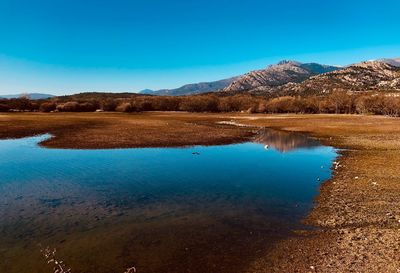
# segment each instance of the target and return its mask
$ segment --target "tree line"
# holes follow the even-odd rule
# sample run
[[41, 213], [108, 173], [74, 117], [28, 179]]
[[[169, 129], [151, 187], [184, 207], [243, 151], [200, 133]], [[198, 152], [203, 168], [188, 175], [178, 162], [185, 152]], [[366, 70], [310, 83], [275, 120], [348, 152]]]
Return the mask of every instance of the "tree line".
[[213, 94], [174, 97], [172, 96], [133, 96], [130, 98], [109, 98], [105, 97], [72, 99], [67, 97], [42, 100], [30, 100], [29, 98], [3, 99], [0, 100], [0, 112], [15, 111], [65, 112], [81, 112], [110, 111], [123, 112], [166, 111], [209, 112], [236, 112], [259, 113], [311, 113], [372, 114], [396, 116], [400, 116], [400, 97], [395, 94], [381, 93], [350, 93], [343, 91], [337, 91], [324, 96], [309, 96], [305, 97], [297, 96], [287, 96], [272, 98], [242, 94], [230, 96], [224, 96]]

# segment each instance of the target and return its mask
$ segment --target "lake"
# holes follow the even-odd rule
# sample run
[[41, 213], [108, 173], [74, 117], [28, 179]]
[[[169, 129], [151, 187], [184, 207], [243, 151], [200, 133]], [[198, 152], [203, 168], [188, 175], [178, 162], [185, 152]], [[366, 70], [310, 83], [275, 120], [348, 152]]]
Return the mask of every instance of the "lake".
[[122, 273], [133, 266], [138, 273], [189, 272], [199, 273], [212, 272], [243, 272], [247, 265], [257, 257], [266, 253], [276, 241], [290, 236], [292, 229], [304, 228], [300, 222], [311, 209], [320, 184], [331, 177], [331, 165], [337, 154], [334, 148], [320, 145], [317, 141], [304, 135], [270, 130], [260, 131], [254, 142], [219, 146], [201, 146], [177, 148], [159, 148], [88, 150], [49, 149], [40, 147], [37, 143], [51, 136], [42, 136], [0, 141], [0, 273], [53, 273], [55, 264], [46, 262], [54, 257], [73, 273]]

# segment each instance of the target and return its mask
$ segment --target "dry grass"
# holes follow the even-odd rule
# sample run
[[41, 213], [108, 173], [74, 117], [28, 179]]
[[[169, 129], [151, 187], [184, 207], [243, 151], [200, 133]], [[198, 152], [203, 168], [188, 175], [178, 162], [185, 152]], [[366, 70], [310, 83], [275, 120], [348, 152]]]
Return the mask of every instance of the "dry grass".
[[219, 125], [215, 123], [224, 119], [224, 115], [176, 113], [152, 113], [134, 114], [112, 113], [53, 113], [49, 114], [39, 113], [20, 113], [16, 114], [0, 114], [0, 138], [12, 138], [29, 136], [46, 133], [51, 133], [54, 137], [41, 144], [47, 147], [87, 149], [106, 148], [147, 147], [153, 147], [222, 144], [244, 141], [249, 139], [253, 134], [252, 130], [226, 125]]

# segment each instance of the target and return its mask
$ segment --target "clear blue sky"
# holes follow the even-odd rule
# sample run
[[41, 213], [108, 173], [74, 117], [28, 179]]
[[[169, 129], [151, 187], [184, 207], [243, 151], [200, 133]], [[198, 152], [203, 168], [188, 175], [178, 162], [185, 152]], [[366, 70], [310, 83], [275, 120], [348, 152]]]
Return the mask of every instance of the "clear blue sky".
[[263, 67], [283, 59], [291, 59], [343, 65], [369, 59], [400, 56], [400, 0], [302, 0], [281, 0], [277, 1], [259, 0], [204, 0], [200, 1], [182, 0], [107, 0], [0, 0], [0, 94], [27, 92], [45, 92], [57, 94], [72, 93], [80, 91], [135, 91], [145, 88], [172, 88], [187, 83], [225, 78]]

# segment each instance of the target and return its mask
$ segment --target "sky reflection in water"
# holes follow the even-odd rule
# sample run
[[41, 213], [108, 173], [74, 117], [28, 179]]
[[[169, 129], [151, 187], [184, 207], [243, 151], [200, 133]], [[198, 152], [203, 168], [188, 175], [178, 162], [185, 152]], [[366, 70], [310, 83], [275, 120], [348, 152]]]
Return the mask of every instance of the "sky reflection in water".
[[[20, 273], [51, 272], [40, 256], [38, 244], [56, 246], [66, 262], [77, 272], [121, 272], [133, 264], [142, 272], [239, 272], [259, 253], [266, 251], [274, 241], [288, 235], [291, 229], [299, 226], [299, 220], [307, 214], [318, 189], [318, 178], [325, 180], [331, 176], [330, 165], [336, 154], [334, 148], [321, 146], [318, 142], [303, 135], [267, 130], [256, 138], [256, 142], [221, 146], [177, 148], [120, 149], [110, 150], [68, 150], [39, 148], [36, 144], [47, 136], [0, 141], [0, 272]], [[263, 147], [268, 144], [269, 150]]]

